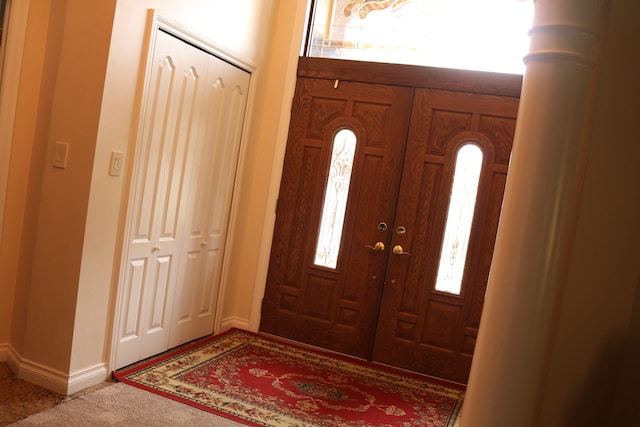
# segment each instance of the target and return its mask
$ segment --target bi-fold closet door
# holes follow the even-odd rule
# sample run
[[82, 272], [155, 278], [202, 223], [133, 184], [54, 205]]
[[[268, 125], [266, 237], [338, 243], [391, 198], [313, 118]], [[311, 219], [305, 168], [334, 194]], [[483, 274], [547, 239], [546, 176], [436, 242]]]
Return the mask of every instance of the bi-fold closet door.
[[250, 76], [247, 72], [160, 29], [156, 33], [143, 103], [132, 176], [119, 287], [115, 368], [119, 368], [213, 332], [226, 236], [229, 218]]

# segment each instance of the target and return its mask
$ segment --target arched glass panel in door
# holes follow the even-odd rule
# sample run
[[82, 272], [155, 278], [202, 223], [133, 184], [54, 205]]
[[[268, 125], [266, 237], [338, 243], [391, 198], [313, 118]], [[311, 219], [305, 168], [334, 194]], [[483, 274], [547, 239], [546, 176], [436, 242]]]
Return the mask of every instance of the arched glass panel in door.
[[481, 149], [476, 144], [466, 144], [459, 149], [456, 158], [455, 169], [450, 197], [443, 242], [441, 250], [435, 289], [439, 291], [459, 295], [461, 291], [461, 286], [468, 248], [471, 228], [474, 214], [483, 156]]
[[346, 208], [357, 139], [353, 131], [345, 128], [336, 133], [333, 142], [331, 160], [324, 198], [321, 221], [317, 241], [314, 264], [329, 268], [336, 268], [342, 235]]

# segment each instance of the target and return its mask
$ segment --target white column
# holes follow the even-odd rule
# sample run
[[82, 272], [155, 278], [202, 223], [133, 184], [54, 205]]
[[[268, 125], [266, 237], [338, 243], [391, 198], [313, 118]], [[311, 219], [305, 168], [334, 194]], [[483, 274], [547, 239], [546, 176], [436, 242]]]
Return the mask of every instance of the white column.
[[546, 365], [554, 332], [555, 319], [560, 310], [577, 213], [589, 132], [590, 101], [595, 79], [596, 53], [602, 30], [601, 25], [608, 11], [604, 0], [537, 0], [529, 55], [525, 58], [526, 68], [513, 150], [494, 255], [479, 334], [460, 423], [461, 427], [537, 426], [537, 410], [544, 387]]

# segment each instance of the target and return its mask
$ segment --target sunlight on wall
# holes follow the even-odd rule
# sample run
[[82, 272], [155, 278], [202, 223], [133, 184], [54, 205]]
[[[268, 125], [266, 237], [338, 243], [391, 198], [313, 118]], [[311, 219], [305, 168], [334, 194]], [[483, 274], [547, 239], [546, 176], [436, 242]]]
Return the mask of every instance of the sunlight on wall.
[[318, 0], [315, 13], [311, 40], [308, 49], [308, 56], [395, 63], [520, 74], [524, 72], [523, 57], [527, 54], [529, 43], [528, 31], [532, 25], [533, 13], [533, 0], [392, 0], [381, 1], [361, 0]]

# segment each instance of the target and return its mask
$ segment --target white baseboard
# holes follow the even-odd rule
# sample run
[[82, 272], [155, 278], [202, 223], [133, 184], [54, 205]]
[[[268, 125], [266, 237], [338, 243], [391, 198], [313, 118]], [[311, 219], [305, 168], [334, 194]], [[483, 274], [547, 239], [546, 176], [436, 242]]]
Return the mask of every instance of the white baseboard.
[[67, 394], [72, 394], [87, 388], [101, 383], [108, 379], [110, 373], [105, 363], [101, 363], [71, 374], [68, 379], [68, 385]]
[[68, 376], [64, 373], [55, 369], [37, 363], [23, 358], [19, 363], [19, 367], [17, 373], [18, 378], [22, 379], [41, 386], [60, 394], [67, 395], [67, 380]]
[[73, 373], [69, 375], [65, 373], [49, 367], [21, 357], [9, 344], [2, 344], [0, 347], [0, 361], [6, 361], [10, 368], [15, 372], [17, 377], [24, 380], [46, 388], [60, 394], [69, 395], [105, 381], [108, 377], [109, 373], [105, 364], [103, 363]]
[[[232, 328], [236, 328], [245, 330], [250, 331], [250, 320], [232, 316], [222, 319], [220, 326], [220, 330], [215, 333], [220, 333], [228, 330]], [[257, 331], [252, 331], [255, 332]]]

